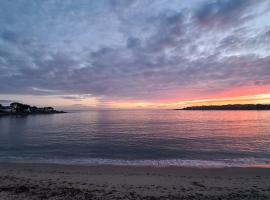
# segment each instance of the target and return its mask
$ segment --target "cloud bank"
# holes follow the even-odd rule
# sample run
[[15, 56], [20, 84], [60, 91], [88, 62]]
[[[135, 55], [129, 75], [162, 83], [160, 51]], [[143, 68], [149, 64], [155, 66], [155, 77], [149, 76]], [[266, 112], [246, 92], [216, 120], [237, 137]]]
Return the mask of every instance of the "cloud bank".
[[124, 100], [157, 101], [166, 101], [172, 99], [183, 100], [201, 98], [225, 92], [235, 88], [252, 87], [270, 88], [270, 10], [269, 1], [234, 0], [170, 1], [166, 0], [154, 1], [135, 0], [131, 1], [105, 1], [69, 0], [65, 1], [51, 0], [38, 2], [30, 0], [2, 1], [0, 8], [0, 94], [11, 95], [25, 94], [30, 95], [61, 95], [65, 99], [78, 101], [84, 98], [95, 97], [101, 102]]

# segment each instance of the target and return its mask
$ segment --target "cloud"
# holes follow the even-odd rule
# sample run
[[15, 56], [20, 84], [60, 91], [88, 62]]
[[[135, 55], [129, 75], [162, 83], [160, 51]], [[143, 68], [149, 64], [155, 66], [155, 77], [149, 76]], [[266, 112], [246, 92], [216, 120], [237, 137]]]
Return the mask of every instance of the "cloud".
[[194, 18], [201, 26], [209, 28], [226, 28], [237, 25], [246, 21], [251, 14], [249, 8], [254, 8], [254, 4], [258, 4], [262, 1], [242, 0], [217, 0], [215, 1], [208, 1], [200, 6], [201, 7], [198, 7], [194, 14]]
[[150, 36], [145, 45], [146, 46], [148, 51], [152, 51], [155, 52], [164, 50], [169, 48], [173, 48], [177, 46], [180, 39], [183, 35], [185, 30], [184, 19], [184, 15], [180, 12], [164, 12], [150, 20], [150, 23], [152, 23], [156, 24], [156, 29], [154, 33]]
[[10, 104], [10, 103], [15, 101], [11, 100], [1, 100], [0, 98], [0, 104]]
[[7, 30], [3, 32], [2, 31], [1, 38], [4, 40], [12, 43], [16, 43], [18, 40], [18, 35], [15, 33], [11, 31], [7, 31]]
[[[258, 11], [258, 4], [248, 0], [241, 0], [237, 1], [229, 0], [205, 1], [198, 6], [195, 1], [191, 4], [186, 5], [179, 1], [174, 1], [169, 5], [164, 2], [150, 4], [148, 1], [102, 1], [92, 2], [81, 0], [75, 3], [71, 1], [58, 4], [54, 1], [43, 2], [41, 6], [37, 8], [35, 4], [24, 1], [20, 3], [5, 3], [0, 9], [1, 20], [0, 27], [0, 94], [58, 95], [62, 99], [80, 101], [95, 96], [99, 101], [128, 100], [157, 101], [161, 99], [179, 98], [185, 99], [198, 97], [223, 91], [235, 87], [254, 85], [259, 86], [269, 84], [269, 48], [267, 44], [269, 40], [269, 22], [267, 12], [262, 13]], [[262, 14], [250, 17], [253, 12]], [[261, 19], [261, 24], [254, 23]]]
[[92, 95], [87, 94], [83, 94], [81, 95], [65, 95], [59, 96], [60, 98], [70, 100], [77, 101], [81, 101], [85, 99], [92, 98]]
[[140, 47], [141, 46], [141, 42], [138, 38], [132, 37], [131, 37], [127, 39], [127, 44], [126, 45], [128, 49], [135, 49]]

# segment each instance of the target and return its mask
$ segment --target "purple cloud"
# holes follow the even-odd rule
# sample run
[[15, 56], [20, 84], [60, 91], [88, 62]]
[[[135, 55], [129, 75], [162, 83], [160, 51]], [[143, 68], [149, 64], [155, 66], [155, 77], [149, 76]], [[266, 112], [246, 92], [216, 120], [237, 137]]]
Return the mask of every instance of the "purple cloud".
[[[0, 81], [0, 94], [62, 95], [62, 98], [72, 100], [82, 100], [87, 94], [105, 101], [113, 99], [130, 99], [153, 100], [182, 95], [186, 96], [191, 95], [180, 91], [190, 91], [194, 88], [200, 88], [198, 95], [211, 94], [234, 87], [253, 85], [269, 85], [270, 74], [269, 69], [270, 63], [268, 42], [270, 25], [267, 19], [267, 12], [260, 12], [260, 3], [248, 0], [229, 0], [205, 1], [199, 6], [195, 3], [188, 7], [178, 1], [172, 2], [173, 6], [163, 3], [152, 5], [145, 1], [134, 1], [130, 3], [119, 1], [89, 2], [81, 0], [77, 3], [62, 3], [60, 5], [45, 3], [39, 9], [27, 1], [20, 5], [29, 12], [18, 12], [16, 3], [3, 3], [0, 9]], [[19, 15], [18, 19], [9, 21]], [[262, 14], [251, 15], [254, 12]]]

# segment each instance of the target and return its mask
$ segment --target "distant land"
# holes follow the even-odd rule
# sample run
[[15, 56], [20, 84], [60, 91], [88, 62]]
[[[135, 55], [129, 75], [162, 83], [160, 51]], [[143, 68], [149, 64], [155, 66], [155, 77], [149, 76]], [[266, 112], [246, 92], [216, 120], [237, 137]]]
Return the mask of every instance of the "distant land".
[[227, 105], [209, 105], [195, 106], [187, 107], [180, 109], [174, 109], [177, 110], [270, 110], [270, 104], [229, 104]]
[[40, 107], [32, 106], [25, 104], [23, 104], [15, 102], [13, 103], [12, 103], [8, 106], [4, 106], [0, 104], [0, 116], [5, 115], [20, 115], [37, 114], [47, 114], [62, 113], [66, 113], [63, 111], [58, 111], [56, 110], [52, 107]]

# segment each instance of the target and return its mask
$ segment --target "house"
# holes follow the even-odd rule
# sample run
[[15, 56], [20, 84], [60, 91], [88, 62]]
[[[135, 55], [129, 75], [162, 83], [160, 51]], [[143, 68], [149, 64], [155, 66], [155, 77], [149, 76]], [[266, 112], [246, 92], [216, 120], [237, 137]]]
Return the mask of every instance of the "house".
[[32, 106], [31, 108], [30, 106], [30, 111], [31, 113], [35, 113], [39, 112], [39, 110], [36, 106]]
[[53, 112], [55, 110], [51, 107], [44, 107], [44, 112]]
[[27, 113], [31, 111], [30, 108], [30, 106], [28, 105], [15, 102], [13, 103], [11, 103], [10, 106], [12, 110], [11, 111], [11, 112], [18, 113]]
[[32, 106], [25, 104], [23, 104], [15, 102], [13, 103], [11, 103], [10, 106], [4, 106], [0, 104], [0, 114], [2, 115], [4, 114], [5, 116], [8, 112], [11, 115], [15, 115], [36, 114], [49, 113], [47, 114], [60, 113], [65, 113], [62, 111], [57, 111], [52, 107], [40, 107]]
[[15, 103], [11, 103], [10, 106], [12, 110], [13, 113], [18, 112], [19, 108], [21, 104], [19, 103], [13, 102]]

